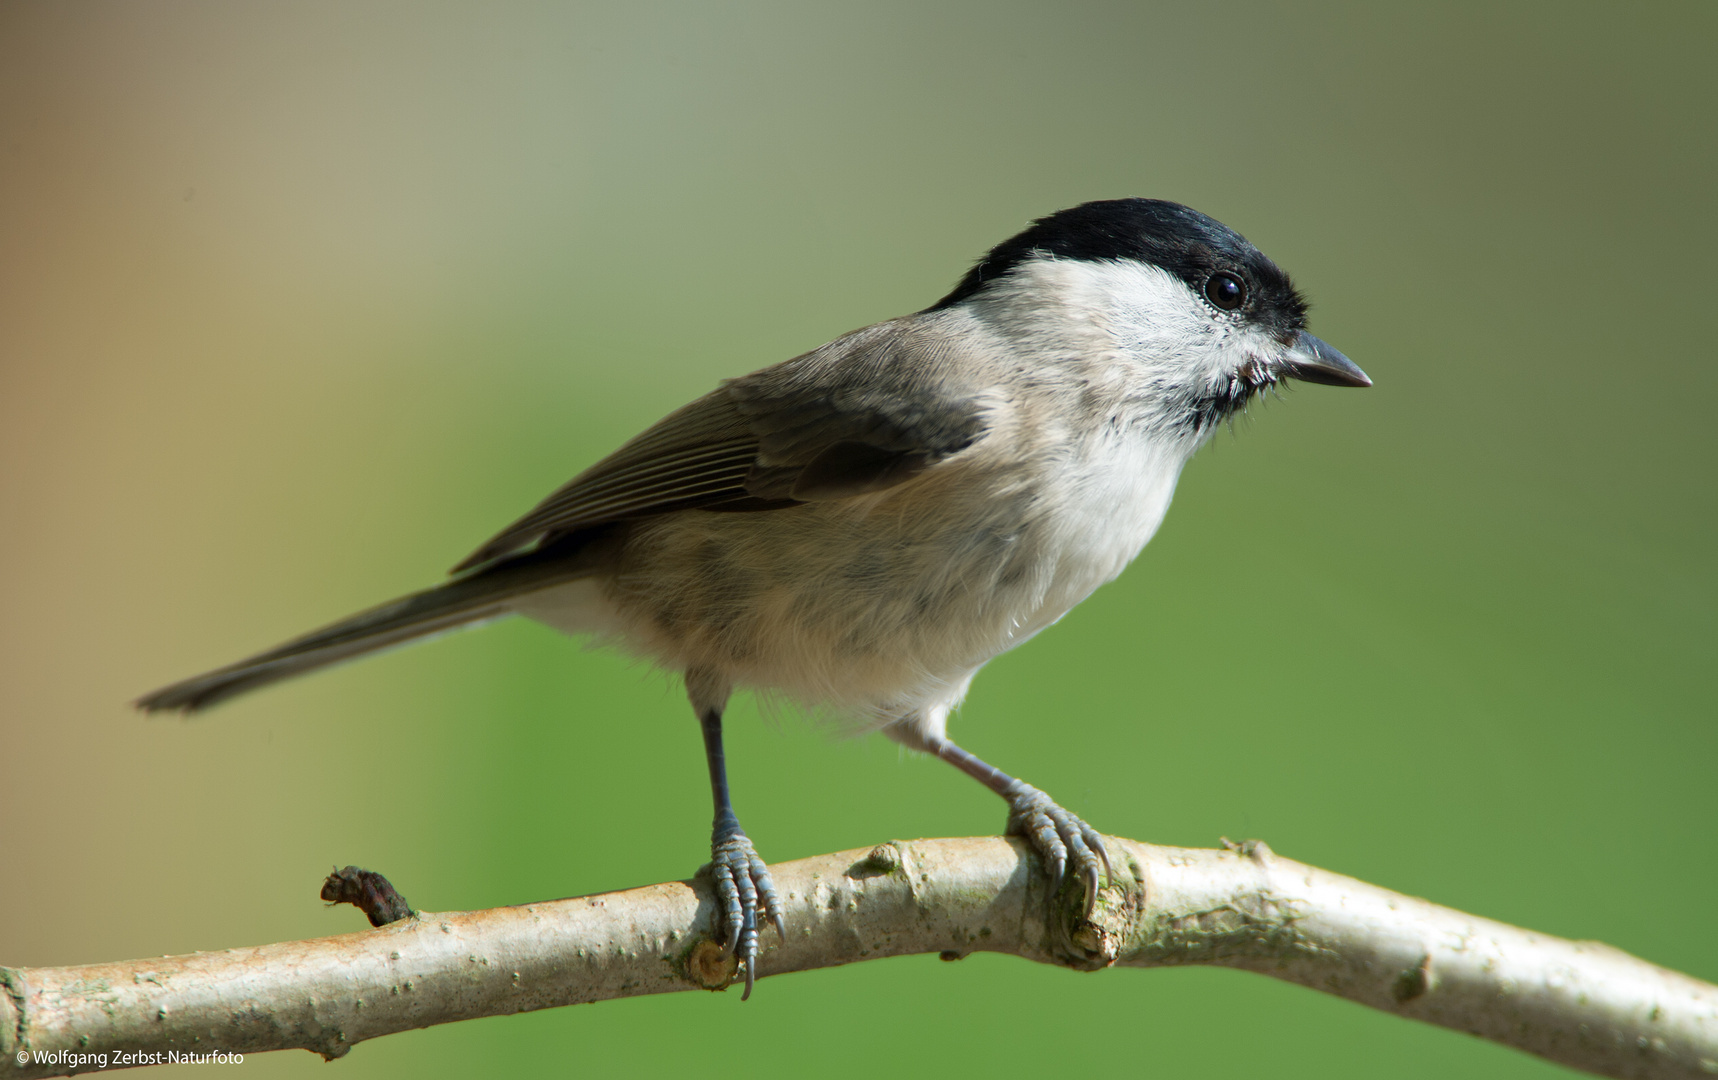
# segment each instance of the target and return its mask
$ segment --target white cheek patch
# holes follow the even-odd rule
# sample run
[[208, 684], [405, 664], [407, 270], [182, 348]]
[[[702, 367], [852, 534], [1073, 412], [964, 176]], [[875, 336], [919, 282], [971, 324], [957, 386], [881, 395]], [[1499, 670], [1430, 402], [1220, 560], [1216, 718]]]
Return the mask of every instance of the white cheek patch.
[[1043, 257], [1026, 262], [996, 288], [995, 304], [1016, 332], [1028, 329], [1041, 338], [1059, 329], [1065, 336], [1071, 324], [1100, 330], [1108, 354], [1133, 368], [1134, 376], [1167, 392], [1176, 387], [1206, 386], [1227, 378], [1245, 360], [1243, 339], [1255, 336], [1229, 317], [1217, 312], [1187, 283], [1162, 268], [1128, 260], [1089, 261]]
[[1251, 353], [1248, 339], [1255, 336], [1230, 317], [1214, 311], [1186, 282], [1162, 269], [1137, 263], [1092, 264], [1094, 301], [1106, 305], [1108, 327], [1124, 355], [1164, 390], [1214, 387], [1227, 381]]
[[1067, 354], [1089, 357], [1085, 379], [1110, 383], [1128, 402], [1135, 419], [1167, 436], [1178, 431], [1201, 443], [1218, 419], [1245, 402], [1256, 390], [1273, 382], [1282, 347], [1271, 336], [1211, 307], [1190, 284], [1162, 268], [1129, 260], [1087, 261], [1044, 257], [1027, 262], [996, 288], [995, 318], [1015, 333], [1044, 343], [1057, 339]]
[[1079, 295], [1082, 305], [1103, 314], [1111, 333], [1132, 353], [1178, 359], [1207, 350], [1232, 332], [1234, 324], [1216, 315], [1186, 282], [1158, 267], [1131, 262], [1081, 263]]

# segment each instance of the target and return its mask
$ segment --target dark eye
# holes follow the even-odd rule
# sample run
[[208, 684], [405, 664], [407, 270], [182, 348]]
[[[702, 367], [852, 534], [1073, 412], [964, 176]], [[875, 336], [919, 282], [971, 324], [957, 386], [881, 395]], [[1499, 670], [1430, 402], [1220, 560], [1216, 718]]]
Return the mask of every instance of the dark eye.
[[1246, 299], [1246, 288], [1244, 282], [1235, 274], [1225, 271], [1220, 271], [1213, 274], [1205, 283], [1204, 293], [1209, 302], [1221, 310], [1232, 311], [1241, 307]]

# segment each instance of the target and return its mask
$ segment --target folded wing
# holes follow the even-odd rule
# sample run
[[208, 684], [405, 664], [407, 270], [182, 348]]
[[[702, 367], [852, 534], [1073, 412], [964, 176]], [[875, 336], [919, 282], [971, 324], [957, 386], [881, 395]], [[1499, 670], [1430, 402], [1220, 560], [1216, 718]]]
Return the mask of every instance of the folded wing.
[[988, 429], [987, 407], [977, 394], [943, 384], [936, 376], [944, 367], [936, 339], [900, 320], [859, 330], [804, 356], [732, 381], [665, 418], [562, 487], [455, 567], [457, 574], [560, 535], [608, 523], [689, 509], [719, 512], [774, 511], [812, 501], [848, 497], [897, 485], [979, 441]]

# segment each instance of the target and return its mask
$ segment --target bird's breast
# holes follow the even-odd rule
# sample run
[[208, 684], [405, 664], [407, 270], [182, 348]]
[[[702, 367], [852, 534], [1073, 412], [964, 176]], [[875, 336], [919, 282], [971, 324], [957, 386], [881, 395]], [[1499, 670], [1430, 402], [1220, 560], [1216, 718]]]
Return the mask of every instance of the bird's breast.
[[1179, 468], [1124, 440], [1099, 438], [1049, 458], [1032, 454], [1030, 465], [975, 459], [874, 495], [751, 514], [683, 512], [632, 523], [613, 573], [601, 582], [605, 626], [622, 644], [676, 670], [703, 668], [724, 673], [733, 683], [777, 691], [810, 704], [882, 722], [929, 705], [956, 701], [976, 668], [1045, 628], [1126, 566], [1163, 519]]
[[1172, 448], [1162, 448], [1127, 431], [1111, 429], [1098, 434], [1067, 457], [1041, 480], [1041, 513], [1033, 524], [1033, 546], [1040, 551], [1047, 577], [1045, 592], [1028, 624], [1034, 633], [1058, 620], [1099, 586], [1115, 578], [1151, 539], [1167, 512], [1184, 459]]

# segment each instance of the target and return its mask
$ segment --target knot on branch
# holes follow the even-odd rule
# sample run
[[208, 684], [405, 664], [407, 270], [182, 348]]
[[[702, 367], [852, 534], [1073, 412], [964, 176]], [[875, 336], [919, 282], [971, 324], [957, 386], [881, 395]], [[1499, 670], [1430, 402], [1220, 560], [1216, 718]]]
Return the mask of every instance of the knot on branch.
[[1113, 866], [1115, 876], [1104, 882], [1098, 893], [1090, 919], [1084, 915], [1084, 885], [1069, 874], [1050, 899], [1049, 923], [1051, 956], [1054, 962], [1077, 970], [1096, 971], [1113, 965], [1138, 939], [1146, 908], [1147, 889], [1144, 872], [1137, 860], [1130, 855]]

